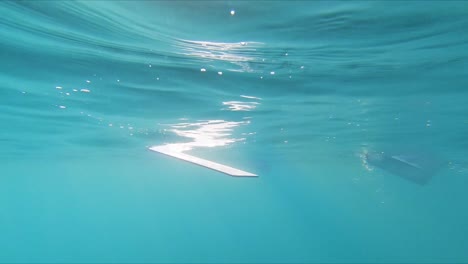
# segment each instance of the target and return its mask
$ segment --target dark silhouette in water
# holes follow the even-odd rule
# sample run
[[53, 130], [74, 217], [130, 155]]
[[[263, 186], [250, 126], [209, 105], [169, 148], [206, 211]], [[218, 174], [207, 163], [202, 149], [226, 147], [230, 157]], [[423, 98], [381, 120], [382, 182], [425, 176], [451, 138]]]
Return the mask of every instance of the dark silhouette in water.
[[403, 154], [397, 153], [375, 152], [370, 152], [365, 155], [367, 163], [373, 166], [378, 167], [395, 175], [397, 175], [417, 184], [422, 185], [426, 185], [441, 167], [441, 162], [433, 156], [421, 153], [419, 154]]

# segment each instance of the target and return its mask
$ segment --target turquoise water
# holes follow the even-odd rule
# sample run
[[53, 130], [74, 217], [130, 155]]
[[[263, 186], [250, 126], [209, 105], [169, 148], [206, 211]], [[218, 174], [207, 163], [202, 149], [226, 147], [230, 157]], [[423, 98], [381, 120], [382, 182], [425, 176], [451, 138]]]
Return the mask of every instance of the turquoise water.
[[[161, 263], [259, 263], [468, 262], [468, 159], [465, 152], [468, 147], [468, 3], [461, 1], [348, 2], [292, 1], [172, 1], [82, 1], [42, 1], [4, 2], [0, 2], [0, 215], [0, 262]], [[256, 178], [236, 178], [147, 150], [150, 146], [172, 144], [190, 154], [260, 175]], [[414, 177], [423, 175], [427, 183], [413, 182]]]

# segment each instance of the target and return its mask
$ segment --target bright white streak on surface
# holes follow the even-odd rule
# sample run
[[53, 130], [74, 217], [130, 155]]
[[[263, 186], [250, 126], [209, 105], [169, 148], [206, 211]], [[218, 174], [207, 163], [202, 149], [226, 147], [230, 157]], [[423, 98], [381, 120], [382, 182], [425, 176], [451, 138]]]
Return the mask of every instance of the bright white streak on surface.
[[250, 123], [250, 121], [233, 122], [222, 120], [208, 120], [194, 123], [181, 123], [173, 125], [171, 131], [179, 136], [192, 139], [192, 142], [174, 143], [163, 145], [150, 147], [151, 150], [167, 155], [205, 167], [234, 176], [257, 176], [257, 175], [211, 161], [206, 160], [183, 153], [199, 147], [215, 147], [224, 146], [239, 141], [245, 140], [243, 137], [238, 139], [230, 137], [234, 128], [240, 125]]

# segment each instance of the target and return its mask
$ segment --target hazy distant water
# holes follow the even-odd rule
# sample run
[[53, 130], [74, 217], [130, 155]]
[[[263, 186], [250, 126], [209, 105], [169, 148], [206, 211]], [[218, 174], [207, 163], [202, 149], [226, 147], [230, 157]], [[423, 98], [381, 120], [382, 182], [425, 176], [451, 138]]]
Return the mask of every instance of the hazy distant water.
[[[0, 262], [126, 262], [268, 263], [319, 262], [468, 262], [468, 157], [468, 3], [463, 1], [351, 1], [347, 2], [313, 1], [127, 1], [33, 1], [15, 2], [1, 1], [0, 14]], [[405, 169], [405, 164], [374, 166], [366, 161], [367, 153], [383, 153], [400, 157], [430, 158], [439, 168], [427, 185], [420, 186], [402, 178], [396, 171]], [[146, 150], [149, 145], [180, 144], [188, 153], [255, 173], [261, 177], [250, 179], [234, 178]]]

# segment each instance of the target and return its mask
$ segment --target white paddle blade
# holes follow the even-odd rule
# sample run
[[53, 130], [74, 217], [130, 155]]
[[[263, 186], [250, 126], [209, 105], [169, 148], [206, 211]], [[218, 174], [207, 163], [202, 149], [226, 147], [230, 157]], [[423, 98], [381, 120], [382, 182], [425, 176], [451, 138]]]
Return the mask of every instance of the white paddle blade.
[[149, 148], [150, 150], [164, 154], [175, 158], [193, 163], [207, 168], [227, 174], [232, 176], [243, 177], [256, 177], [257, 175], [252, 173], [240, 170], [232, 167], [217, 163], [207, 160], [196, 157], [176, 151], [171, 150], [165, 146], [154, 146]]

